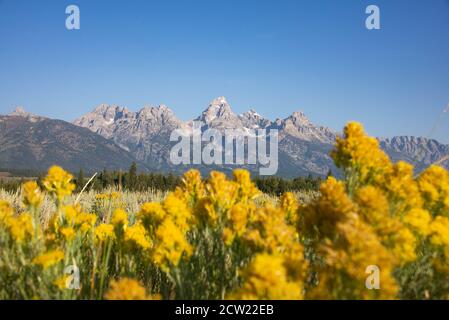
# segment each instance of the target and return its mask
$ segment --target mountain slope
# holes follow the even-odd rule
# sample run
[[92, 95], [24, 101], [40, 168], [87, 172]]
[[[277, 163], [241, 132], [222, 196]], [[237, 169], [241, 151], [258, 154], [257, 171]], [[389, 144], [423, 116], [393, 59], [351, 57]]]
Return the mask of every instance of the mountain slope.
[[[61, 120], [54, 120], [28, 114], [20, 110], [6, 116], [0, 116], [0, 167], [5, 168], [43, 170], [47, 170], [50, 165], [57, 164], [71, 171], [82, 169], [89, 171], [98, 171], [104, 168], [117, 169], [127, 169], [135, 159], [130, 153], [119, 147], [111, 141], [86, 129]], [[145, 164], [139, 163], [140, 168], [145, 169]]]

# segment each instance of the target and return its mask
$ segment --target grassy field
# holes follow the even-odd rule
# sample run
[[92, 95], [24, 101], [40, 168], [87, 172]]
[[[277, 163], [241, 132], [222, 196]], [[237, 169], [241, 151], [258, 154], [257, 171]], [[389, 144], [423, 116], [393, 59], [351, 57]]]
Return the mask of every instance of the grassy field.
[[[106, 210], [106, 201], [99, 206], [99, 202], [96, 197], [101, 194], [105, 195], [110, 194], [120, 194], [120, 199], [117, 203], [117, 207], [123, 208], [127, 212], [134, 213], [138, 212], [140, 208], [144, 203], [153, 202], [162, 202], [169, 192], [156, 190], [149, 190], [145, 192], [127, 191], [120, 192], [114, 188], [109, 188], [99, 192], [90, 190], [81, 194], [75, 193], [66, 198], [68, 203], [74, 203], [77, 198], [78, 202], [84, 212], [96, 212], [101, 218]], [[56, 205], [52, 198], [49, 194], [43, 194], [40, 215], [42, 226], [46, 227], [50, 218], [56, 211]], [[0, 188], [0, 199], [9, 202], [18, 214], [23, 213], [25, 210], [22, 204], [21, 192], [19, 190], [15, 192], [7, 191]], [[296, 199], [303, 203], [307, 203], [318, 196], [319, 192], [311, 191], [307, 190], [302, 192], [293, 192]], [[270, 203], [277, 205], [279, 201], [279, 197], [265, 194], [261, 194], [255, 202], [259, 207], [266, 203]]]
[[366, 136], [360, 124], [350, 123], [345, 129], [345, 136], [338, 139], [332, 157], [344, 174], [343, 181], [330, 177], [321, 184], [319, 192], [288, 192], [278, 197], [269, 196], [259, 191], [246, 170], [236, 170], [231, 179], [221, 172], [213, 172], [206, 180], [195, 170], [186, 172], [180, 185], [173, 191], [119, 192], [113, 189], [96, 192], [74, 193], [73, 176], [58, 167], [50, 168], [40, 187], [35, 181], [27, 181], [18, 192], [0, 192], [0, 299], [339, 299], [448, 299], [449, 292], [449, 172], [438, 166], [431, 166], [416, 177], [412, 166], [404, 162], [392, 163], [379, 147], [376, 139]]

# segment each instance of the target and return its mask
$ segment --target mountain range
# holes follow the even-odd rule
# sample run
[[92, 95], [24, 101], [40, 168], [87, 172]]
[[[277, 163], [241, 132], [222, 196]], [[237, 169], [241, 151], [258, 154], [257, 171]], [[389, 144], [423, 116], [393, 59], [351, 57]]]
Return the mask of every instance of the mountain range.
[[[173, 111], [164, 105], [154, 106], [145, 106], [137, 112], [120, 106], [103, 104], [70, 123], [59, 120], [54, 120], [30, 114], [19, 108], [10, 115], [0, 116], [0, 168], [29, 167], [44, 169], [50, 164], [57, 163], [71, 170], [82, 168], [88, 171], [98, 170], [104, 168], [127, 168], [132, 161], [136, 161], [141, 170], [181, 173], [188, 169], [186, 165], [173, 165], [169, 159], [170, 150], [174, 143], [169, 140], [172, 131], [176, 129], [191, 130], [194, 121], [202, 121], [202, 131], [211, 128], [222, 130], [227, 129], [249, 130], [254, 129], [277, 129], [279, 134], [279, 158], [278, 175], [286, 177], [309, 175], [325, 176], [330, 169], [334, 173], [338, 172], [329, 154], [339, 133], [327, 127], [315, 125], [301, 112], [296, 112], [284, 119], [277, 119], [273, 121], [262, 116], [252, 109], [242, 114], [235, 114], [224, 97], [218, 97], [212, 101], [198, 117], [191, 121], [183, 121], [177, 118]], [[378, 138], [380, 145], [394, 161], [405, 160], [415, 165], [418, 171], [449, 154], [449, 146], [432, 139], [420, 137], [399, 136], [390, 138]], [[195, 166], [205, 172], [215, 169], [227, 171], [235, 169], [236, 165], [206, 166]], [[257, 167], [249, 165], [242, 165], [252, 171], [256, 171]], [[447, 161], [442, 165], [449, 166]]]

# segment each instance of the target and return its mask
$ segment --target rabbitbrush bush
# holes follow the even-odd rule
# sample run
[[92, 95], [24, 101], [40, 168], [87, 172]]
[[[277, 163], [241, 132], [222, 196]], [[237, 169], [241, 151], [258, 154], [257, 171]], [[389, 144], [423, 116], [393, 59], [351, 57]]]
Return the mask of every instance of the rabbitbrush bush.
[[[72, 176], [59, 167], [50, 168], [41, 191], [35, 182], [26, 182], [22, 188], [22, 208], [19, 215], [8, 201], [0, 201], [0, 298], [7, 299], [320, 299], [446, 299], [449, 291], [449, 173], [441, 167], [431, 166], [416, 177], [412, 166], [403, 162], [393, 164], [379, 147], [377, 140], [366, 136], [361, 125], [349, 122], [344, 131], [344, 137], [337, 139], [332, 157], [345, 176], [343, 181], [331, 177], [321, 184], [319, 195], [307, 203], [300, 203], [292, 193], [285, 193], [277, 202], [257, 200], [261, 195], [245, 170], [235, 170], [231, 181], [223, 173], [213, 172], [206, 181], [193, 169], [184, 175], [182, 185], [159, 202], [144, 203], [137, 212], [126, 212], [119, 193], [98, 194], [89, 209], [70, 201], [74, 188]], [[380, 272], [380, 289], [366, 289], [367, 267], [375, 265]], [[48, 221], [43, 222], [41, 209], [43, 194], [52, 196], [56, 208]], [[79, 270], [79, 288], [76, 282], [74, 270]]]

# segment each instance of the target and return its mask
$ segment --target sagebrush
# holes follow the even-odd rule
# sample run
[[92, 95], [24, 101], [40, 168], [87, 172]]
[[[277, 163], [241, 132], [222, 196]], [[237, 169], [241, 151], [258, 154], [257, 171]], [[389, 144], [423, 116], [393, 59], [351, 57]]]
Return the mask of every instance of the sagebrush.
[[[303, 194], [286, 193], [277, 198], [261, 194], [246, 170], [235, 170], [232, 180], [216, 171], [205, 181], [196, 170], [188, 171], [175, 191], [166, 194], [150, 192], [134, 193], [120, 193], [113, 190], [100, 194], [84, 193], [79, 203], [74, 203], [72, 176], [59, 167], [52, 167], [43, 181], [44, 191], [33, 181], [24, 183], [20, 195], [1, 192], [0, 213], [0, 299], [225, 299], [447, 299], [449, 290], [449, 171], [433, 165], [416, 177], [412, 166], [404, 162], [392, 163], [379, 147], [376, 139], [366, 136], [360, 123], [349, 123], [344, 130], [344, 137], [338, 138], [332, 157], [345, 176], [340, 182], [331, 176], [321, 184], [320, 191]], [[380, 289], [370, 289], [367, 285], [367, 270], [373, 266], [378, 267]], [[73, 289], [74, 275], [66, 270], [79, 269], [79, 289]]]

